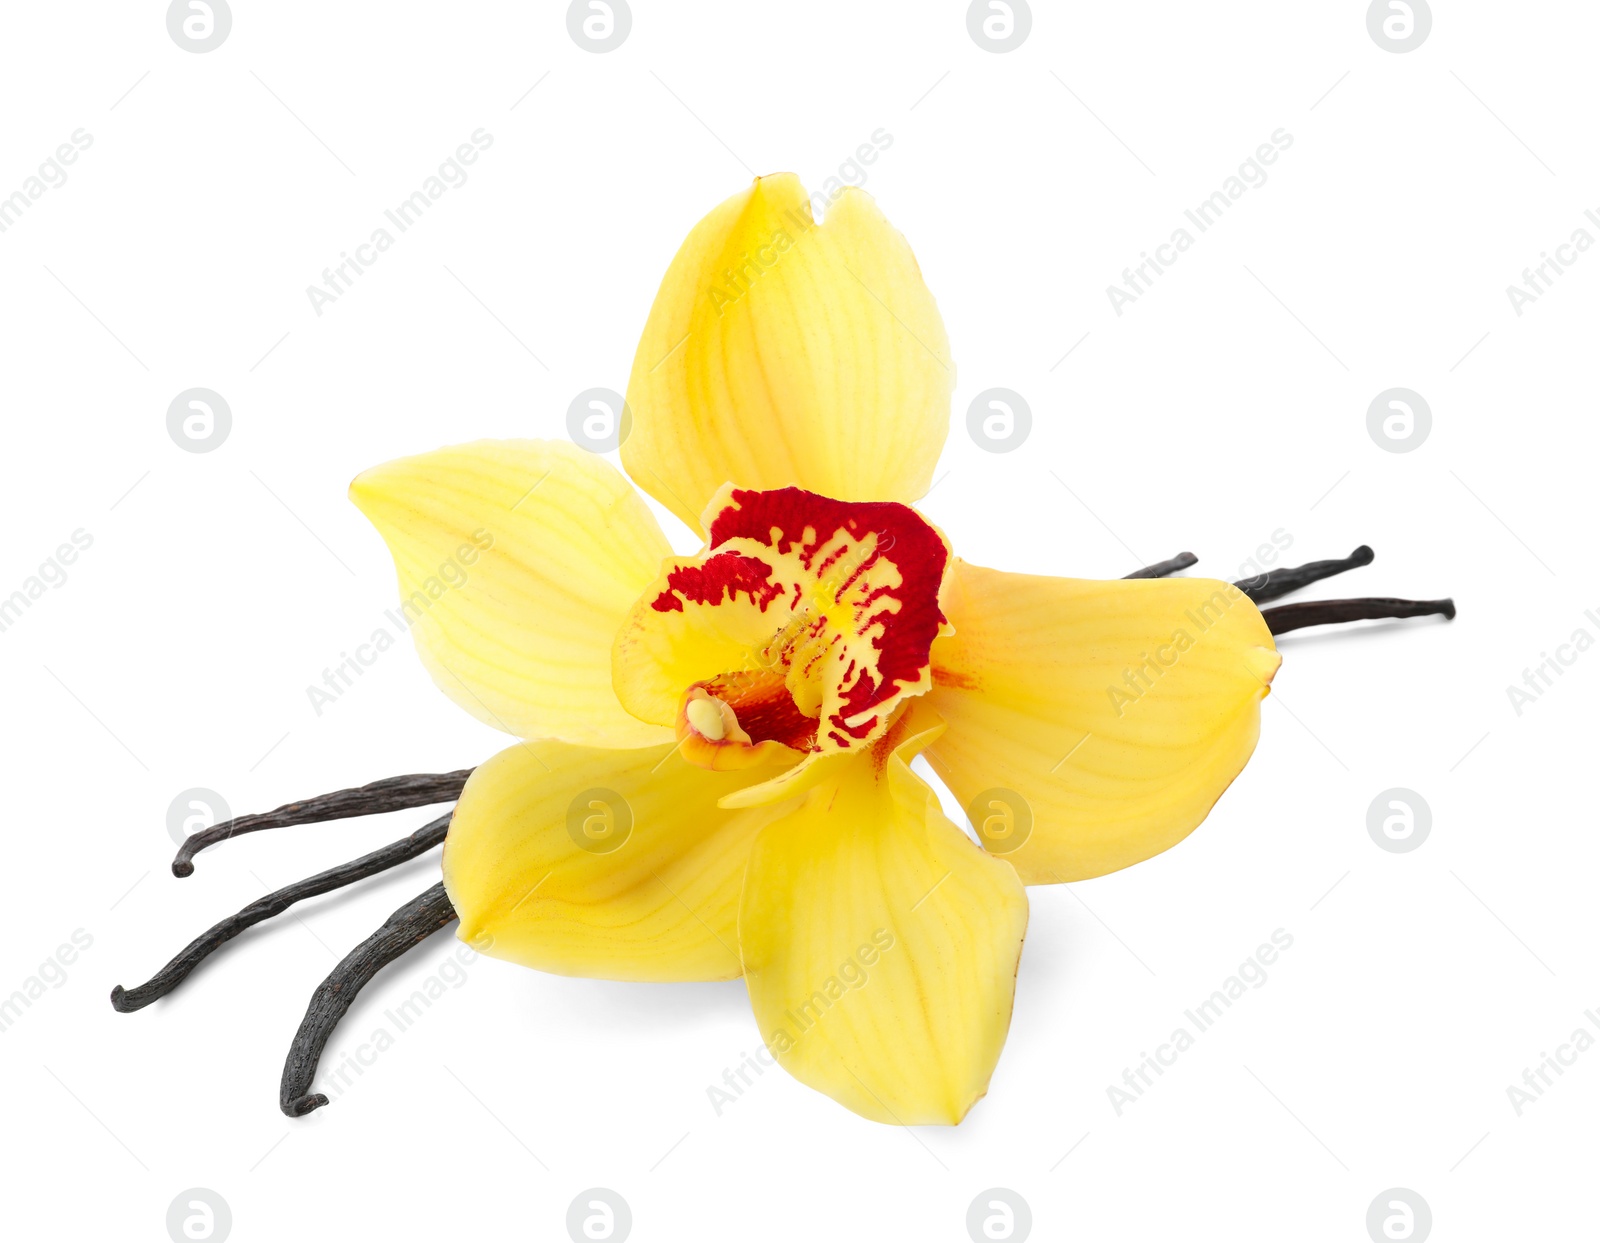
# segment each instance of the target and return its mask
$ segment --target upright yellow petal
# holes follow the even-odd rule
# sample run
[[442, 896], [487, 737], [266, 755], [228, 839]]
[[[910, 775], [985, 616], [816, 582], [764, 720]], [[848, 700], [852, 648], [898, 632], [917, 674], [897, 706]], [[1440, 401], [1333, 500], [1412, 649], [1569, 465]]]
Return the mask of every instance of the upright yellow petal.
[[985, 1092], [1009, 1029], [1015, 980], [1028, 914], [1026, 894], [1012, 867], [979, 851], [940, 811], [937, 799], [897, 753], [880, 767], [871, 756], [843, 759], [838, 780], [813, 790], [798, 808], [761, 831], [750, 859], [738, 927], [747, 983], [762, 1038], [775, 1058], [797, 1078], [871, 1120], [905, 1125], [958, 1123]]
[[351, 497], [383, 535], [398, 568], [401, 604], [391, 617], [411, 629], [422, 660], [442, 690], [475, 717], [520, 737], [554, 737], [599, 746], [636, 747], [671, 739], [670, 731], [644, 723], [624, 711], [611, 686], [611, 645], [635, 598], [653, 581], [670, 548], [649, 509], [623, 476], [603, 460], [563, 441], [482, 441], [383, 464], [364, 473], [351, 484]]
[[556, 974], [641, 981], [722, 980], [741, 973], [736, 924], [744, 868], [757, 831], [785, 807], [723, 812], [717, 798], [782, 769], [772, 764], [735, 773], [713, 772], [687, 764], [670, 745], [621, 751], [553, 743], [527, 743], [506, 749], [473, 772], [456, 808], [443, 854], [444, 882], [460, 918], [459, 937], [487, 954]]
[[957, 561], [942, 604], [956, 631], [933, 647], [935, 689], [928, 698], [949, 728], [926, 752], [931, 765], [980, 821], [995, 807], [1007, 832], [993, 843], [1029, 884], [1079, 880], [1118, 870], [1168, 849], [1197, 827], [1249, 758], [1259, 735], [1259, 706], [1281, 661], [1262, 616], [1248, 597], [1227, 583], [1204, 579], [1088, 581], [1003, 573]]
[[793, 174], [760, 178], [710, 213], [692, 230], [664, 278], [636, 353], [628, 394], [633, 431], [620, 452], [633, 479], [698, 532], [705, 505], [723, 482], [767, 490], [794, 485], [838, 499], [915, 501], [926, 491], [947, 432], [955, 373], [942, 320], [908, 244], [861, 190], [845, 189], [816, 225], [804, 188]]

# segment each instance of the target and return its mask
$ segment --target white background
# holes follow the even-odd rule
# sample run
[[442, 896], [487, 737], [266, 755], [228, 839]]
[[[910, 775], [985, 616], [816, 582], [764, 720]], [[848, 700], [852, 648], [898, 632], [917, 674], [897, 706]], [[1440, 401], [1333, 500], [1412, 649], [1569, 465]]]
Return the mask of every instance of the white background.
[[[0, 595], [9, 595], [81, 527], [94, 544], [0, 639], [8, 825], [0, 995], [19, 987], [79, 928], [94, 942], [1, 1038], [7, 1238], [163, 1240], [172, 1198], [202, 1186], [231, 1205], [234, 1239], [564, 1239], [567, 1204], [585, 1187], [612, 1187], [632, 1205], [634, 1239], [963, 1239], [973, 1196], [1005, 1186], [1031, 1204], [1035, 1238], [1365, 1240], [1367, 1207], [1386, 1187], [1412, 1188], [1431, 1204], [1436, 1239], [1587, 1237], [1600, 1051], [1587, 1053], [1518, 1117], [1505, 1091], [1600, 1009], [1594, 912], [1593, 708], [1600, 654], [1586, 654], [1519, 717], [1505, 692], [1600, 609], [1593, 551], [1595, 253], [1518, 317], [1505, 290], [1599, 208], [1595, 5], [1443, 2], [1422, 48], [1394, 55], [1369, 38], [1362, 1], [1036, 5], [1031, 37], [1009, 55], [979, 49], [959, 3], [637, 1], [627, 43], [601, 56], [574, 45], [561, 3], [390, 4], [235, 0], [232, 35], [206, 55], [174, 46], [161, 2], [6, 5], [0, 48], [0, 194], [9, 194], [81, 126], [94, 144], [0, 239], [0, 360], [5, 382]], [[927, 510], [972, 562], [1108, 578], [1187, 548], [1225, 578], [1282, 528], [1297, 562], [1374, 544], [1377, 563], [1310, 593], [1456, 597], [1460, 618], [1288, 637], [1255, 758], [1194, 837], [1150, 863], [1087, 884], [1035, 890], [1011, 1036], [987, 1097], [960, 1128], [906, 1132], [865, 1122], [774, 1069], [718, 1117], [706, 1093], [758, 1040], [742, 984], [642, 986], [556, 979], [484, 959], [330, 1107], [292, 1123], [275, 1108], [282, 1058], [311, 990], [344, 952], [437, 875], [431, 858], [246, 934], [167, 1001], [127, 1017], [107, 1005], [210, 923], [264, 892], [411, 831], [427, 812], [258, 835], [205, 854], [191, 880], [172, 878], [165, 809], [181, 789], [211, 786], [239, 813], [387, 775], [473, 765], [504, 742], [446, 702], [403, 646], [318, 717], [304, 689], [379, 624], [395, 597], [391, 561], [344, 491], [365, 465], [473, 437], [564, 436], [567, 402], [589, 387], [622, 388], [658, 280], [690, 225], [755, 173], [792, 169], [816, 187], [880, 127], [894, 136], [865, 185], [912, 243], [944, 313], [960, 370], [951, 436]], [[1261, 184], [1119, 318], [1105, 291], [1281, 126], [1295, 140]], [[320, 318], [304, 292], [481, 126], [494, 143], [459, 185]], [[1106, 1092], [1277, 928], [1294, 948], [1121, 1117]], [[371, 986], [331, 1043], [352, 1053], [453, 950], [441, 936]], [[1018, 452], [986, 454], [964, 432], [972, 396], [1001, 385], [1028, 397], [1036, 425]], [[214, 453], [183, 453], [166, 434], [168, 402], [195, 385], [226, 396], [234, 429]], [[1365, 430], [1373, 396], [1397, 385], [1425, 395], [1435, 422], [1420, 450], [1385, 453]], [[1432, 836], [1412, 854], [1380, 851], [1366, 831], [1368, 803], [1398, 785], [1432, 806]]]

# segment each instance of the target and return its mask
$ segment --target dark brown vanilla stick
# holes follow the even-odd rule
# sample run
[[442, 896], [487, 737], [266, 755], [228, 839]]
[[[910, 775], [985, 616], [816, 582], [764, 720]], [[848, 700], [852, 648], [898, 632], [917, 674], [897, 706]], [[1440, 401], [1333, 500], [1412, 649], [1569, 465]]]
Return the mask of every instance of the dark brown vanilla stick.
[[1197, 564], [1198, 558], [1191, 552], [1182, 552], [1175, 557], [1140, 569], [1123, 577], [1127, 579], [1145, 579], [1162, 578]]
[[465, 769], [443, 774], [419, 774], [387, 778], [362, 786], [286, 804], [270, 812], [243, 816], [192, 834], [183, 842], [171, 866], [174, 876], [187, 877], [194, 872], [193, 858], [205, 848], [238, 835], [268, 829], [376, 814], [456, 800], [472, 770]]
[[443, 842], [452, 816], [446, 814], [408, 837], [359, 858], [266, 895], [209, 929], [185, 948], [148, 981], [130, 990], [118, 985], [111, 991], [111, 1003], [116, 1011], [127, 1013], [141, 1009], [176, 989], [201, 962], [247, 928], [278, 915], [299, 901], [338, 889], [391, 868], [420, 855]]
[[1272, 634], [1279, 635], [1306, 627], [1355, 621], [1440, 615], [1448, 619], [1455, 618], [1456, 610], [1453, 600], [1413, 601], [1390, 598], [1361, 598], [1353, 599], [1298, 603], [1264, 610], [1262, 614]]
[[1277, 599], [1311, 584], [1355, 568], [1371, 564], [1375, 555], [1370, 546], [1362, 545], [1344, 559], [1318, 561], [1295, 567], [1286, 567], [1269, 571], [1261, 575], [1237, 581], [1234, 585], [1257, 604]]
[[394, 912], [381, 928], [348, 955], [315, 991], [288, 1053], [280, 1086], [280, 1109], [289, 1117], [300, 1117], [328, 1103], [326, 1095], [310, 1093], [317, 1066], [328, 1039], [361, 990], [382, 969], [458, 918], [441, 881]]

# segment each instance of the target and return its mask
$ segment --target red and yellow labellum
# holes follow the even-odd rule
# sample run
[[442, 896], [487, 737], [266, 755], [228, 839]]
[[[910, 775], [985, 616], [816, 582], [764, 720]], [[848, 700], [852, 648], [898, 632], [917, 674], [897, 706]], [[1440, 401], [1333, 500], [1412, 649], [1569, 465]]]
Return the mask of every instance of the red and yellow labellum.
[[930, 653], [935, 638], [949, 631], [937, 599], [951, 556], [941, 533], [901, 503], [846, 503], [794, 488], [762, 492], [724, 486], [705, 513], [709, 544], [699, 557], [668, 559], [660, 579], [636, 603], [613, 652], [614, 685], [624, 706], [643, 721], [675, 727], [686, 759], [702, 767], [730, 771], [787, 748], [800, 760], [864, 749], [885, 732], [896, 707], [931, 688]]

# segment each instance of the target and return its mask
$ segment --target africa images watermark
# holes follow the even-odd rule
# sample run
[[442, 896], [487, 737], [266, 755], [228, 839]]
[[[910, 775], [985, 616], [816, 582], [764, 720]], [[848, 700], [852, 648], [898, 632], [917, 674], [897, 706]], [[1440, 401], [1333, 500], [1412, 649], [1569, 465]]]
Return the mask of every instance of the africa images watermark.
[[80, 155], [92, 146], [94, 137], [81, 127], [73, 131], [68, 142], [61, 143], [54, 152], [39, 165], [36, 172], [24, 179], [19, 189], [0, 199], [0, 235], [15, 226], [25, 212], [49, 190], [59, 188], [69, 179], [65, 167], [76, 163]]
[[[1573, 1030], [1567, 1041], [1557, 1045], [1554, 1054], [1541, 1052], [1534, 1068], [1524, 1068], [1521, 1085], [1507, 1085], [1506, 1094], [1516, 1116], [1520, 1117], [1528, 1106], [1537, 1102], [1553, 1084], [1552, 1074], [1558, 1078], [1575, 1065], [1578, 1057], [1596, 1046], [1596, 1034], [1581, 1026]], [[1600, 1015], [1594, 1008], [1584, 1011], [1584, 1016], [1596, 1031], [1600, 1031]]]
[[766, 1046], [760, 1044], [754, 1053], [742, 1053], [738, 1063], [723, 1070], [722, 1083], [725, 1087], [714, 1083], [707, 1086], [706, 1093], [716, 1117], [720, 1117], [726, 1107], [738, 1101], [753, 1083], [752, 1072], [757, 1078], [765, 1073], [765, 1069], [777, 1065], [776, 1060]]
[[735, 1066], [724, 1068], [721, 1085], [714, 1083], [706, 1086], [706, 1095], [716, 1116], [720, 1117], [726, 1108], [740, 1099], [766, 1069], [777, 1064], [774, 1055], [788, 1053], [805, 1034], [817, 1026], [834, 1005], [846, 1000], [847, 992], [864, 988], [870, 980], [870, 971], [896, 944], [893, 933], [880, 927], [872, 933], [870, 943], [864, 943], [805, 999], [786, 1010], [785, 1017], [794, 1026], [794, 1034], [786, 1027], [775, 1028], [768, 1041], [751, 1053], [743, 1053]]
[[[1224, 583], [1203, 602], [1184, 611], [1183, 620], [1189, 624], [1176, 627], [1167, 643], [1141, 654], [1141, 661], [1136, 667], [1124, 668], [1122, 684], [1110, 683], [1106, 689], [1112, 707], [1119, 718], [1151, 690], [1165, 673], [1177, 666], [1185, 653], [1192, 649], [1238, 603], [1249, 599], [1248, 595], [1235, 583]], [[1293, 545], [1293, 537], [1281, 527], [1272, 534], [1272, 543], [1260, 545], [1255, 556], [1239, 567], [1240, 581], [1248, 583], [1264, 575], [1272, 564]]]
[[783, 1016], [794, 1027], [793, 1035], [785, 1025], [774, 1028], [765, 1045], [771, 1052], [781, 1055], [793, 1049], [805, 1034], [821, 1023], [833, 1006], [845, 1000], [849, 992], [861, 989], [869, 983], [871, 970], [897, 943], [893, 933], [883, 927], [872, 931], [870, 942], [861, 944], [852, 956], [847, 958], [807, 997], [791, 1005]]
[[[1570, 667], [1576, 664], [1579, 657], [1596, 644], [1596, 640], [1589, 629], [1580, 625], [1572, 633], [1567, 642], [1557, 645], [1553, 657], [1548, 651], [1541, 651], [1541, 664], [1523, 670], [1522, 685], [1508, 684], [1505, 692], [1516, 716], [1520, 717], [1527, 708], [1538, 701]], [[1585, 620], [1600, 630], [1600, 613], [1592, 609], [1584, 611]]]
[[[1585, 227], [1579, 227], [1572, 234], [1568, 242], [1555, 246], [1553, 255], [1547, 251], [1541, 253], [1541, 263], [1524, 269], [1522, 274], [1523, 286], [1508, 285], [1506, 292], [1512, 308], [1519, 319], [1524, 315], [1526, 306], [1531, 305], [1553, 289], [1557, 278], [1561, 277], [1589, 250], [1595, 245], [1595, 238]], [[1600, 216], [1594, 209], [1586, 209], [1585, 217], [1600, 230]]]
[[1294, 946], [1294, 937], [1280, 927], [1271, 934], [1270, 944], [1264, 943], [1208, 997], [1197, 1006], [1184, 1012], [1188, 1025], [1175, 1028], [1167, 1041], [1157, 1046], [1153, 1054], [1141, 1052], [1139, 1062], [1132, 1068], [1124, 1068], [1121, 1085], [1110, 1084], [1105, 1091], [1116, 1115], [1120, 1117], [1125, 1108], [1137, 1102], [1153, 1084], [1152, 1074], [1158, 1077], [1175, 1064], [1179, 1056], [1195, 1046], [1199, 1036], [1210, 1030], [1234, 1003], [1246, 995], [1248, 989], [1261, 989], [1269, 978], [1266, 968], [1276, 963], [1280, 953]]
[[[1294, 136], [1281, 126], [1270, 135], [1270, 141], [1262, 143], [1221, 185], [1193, 209], [1185, 209], [1184, 216], [1203, 235], [1252, 189], [1260, 189], [1268, 180], [1267, 166], [1274, 164], [1294, 143]], [[1196, 236], [1181, 225], [1171, 235], [1169, 241], [1154, 247], [1154, 254], [1141, 251], [1141, 263], [1124, 269], [1122, 286], [1108, 285], [1106, 292], [1115, 314], [1120, 318], [1126, 307], [1154, 288], [1156, 278], [1163, 275], [1186, 252], [1195, 245]]]
[[68, 969], [75, 964], [80, 954], [88, 951], [94, 943], [93, 937], [81, 927], [71, 933], [70, 942], [64, 942], [28, 977], [8, 997], [0, 998], [0, 1033], [8, 1031], [19, 1022], [23, 1014], [52, 990], [58, 990], [67, 983]]
[[871, 141], [860, 144], [853, 154], [838, 166], [837, 175], [829, 177], [818, 190], [812, 192], [804, 204], [787, 209], [780, 224], [763, 243], [738, 255], [739, 262], [724, 269], [719, 284], [712, 284], [709, 297], [719, 317], [746, 295], [760, 278], [776, 266], [797, 242], [818, 226], [817, 221], [826, 217], [826, 210], [849, 188], [861, 188], [869, 178], [865, 167], [876, 163], [880, 155], [894, 144], [894, 136], [883, 127], [872, 132]]
[[335, 1100], [378, 1061], [380, 1056], [396, 1046], [400, 1035], [409, 1030], [430, 1010], [435, 1002], [464, 986], [468, 979], [467, 968], [475, 963], [492, 942], [492, 938], [484, 937], [471, 944], [464, 942], [457, 944], [406, 999], [384, 1012], [385, 1023], [374, 1030], [370, 1037], [347, 1052], [341, 1051], [332, 1062], [324, 1062], [324, 1076], [329, 1096]]
[[[384, 211], [384, 216], [402, 235], [424, 217], [434, 203], [443, 198], [449, 189], [462, 187], [468, 180], [466, 167], [476, 163], [480, 155], [493, 145], [494, 137], [481, 126], [470, 135], [471, 141], [460, 144], [416, 190], [394, 207]], [[320, 319], [325, 308], [353, 288], [357, 279], [395, 244], [396, 236], [381, 225], [373, 231], [368, 241], [357, 245], [353, 252], [343, 250], [340, 262], [322, 270], [323, 286], [307, 285], [306, 293], [313, 310]]]
[[39, 565], [35, 573], [25, 578], [20, 587], [7, 596], [0, 599], [0, 634], [12, 628], [29, 609], [51, 589], [60, 589], [69, 579], [67, 568], [75, 563], [81, 553], [88, 550], [94, 543], [93, 535], [82, 527], [71, 532], [70, 541], [63, 541], [51, 556]]
[[306, 694], [315, 714], [320, 717], [325, 708], [337, 702], [375, 662], [432, 609], [433, 605], [451, 590], [460, 588], [468, 582], [468, 569], [495, 546], [494, 535], [480, 527], [471, 534], [470, 543], [464, 543], [394, 609], [384, 611], [384, 617], [395, 629], [382, 625], [376, 627], [366, 641], [356, 645], [354, 652], [343, 651], [338, 665], [324, 669], [322, 683], [307, 685]]

